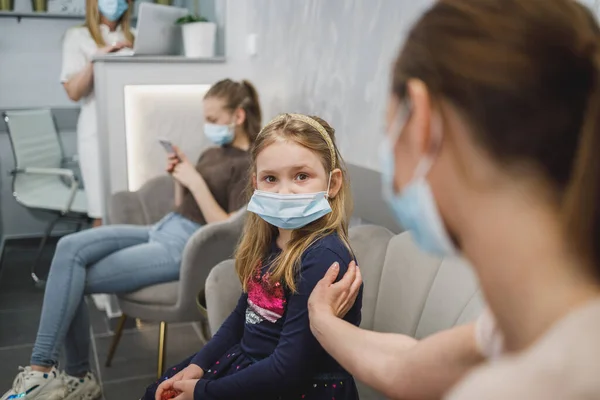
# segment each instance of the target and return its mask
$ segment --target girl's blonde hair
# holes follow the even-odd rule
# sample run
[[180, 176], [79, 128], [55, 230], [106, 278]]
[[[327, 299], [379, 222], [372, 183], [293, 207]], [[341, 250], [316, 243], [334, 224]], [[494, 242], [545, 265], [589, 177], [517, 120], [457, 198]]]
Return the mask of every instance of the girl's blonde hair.
[[[107, 45], [103, 38], [100, 27], [100, 14], [98, 6], [98, 0], [86, 0], [86, 21], [84, 25], [89, 31], [91, 36], [96, 43], [98, 47], [103, 47]], [[129, 3], [129, 7], [121, 17], [118, 22], [122, 29], [126, 40], [130, 42], [133, 45], [135, 39], [133, 34], [131, 31], [131, 24], [130, 19], [133, 12], [133, 1]]]
[[[350, 251], [348, 236], [348, 220], [352, 210], [352, 201], [346, 167], [335, 144], [334, 129], [325, 121], [318, 117], [295, 114], [283, 114], [273, 120], [261, 130], [251, 151], [252, 165], [248, 196], [250, 197], [254, 189], [252, 184], [256, 171], [256, 160], [261, 151], [277, 140], [293, 141], [309, 149], [319, 156], [328, 176], [335, 168], [342, 171], [342, 185], [336, 196], [329, 199], [332, 212], [304, 227], [294, 230], [287, 248], [279, 254], [271, 264], [270, 271], [271, 283], [283, 282], [292, 292], [296, 292], [296, 281], [302, 254], [316, 241], [325, 236], [336, 233]], [[262, 262], [269, 252], [272, 242], [277, 236], [277, 228], [262, 219], [254, 213], [249, 213], [239, 245], [236, 252], [235, 263], [237, 273], [245, 292], [249, 282], [254, 276]]]

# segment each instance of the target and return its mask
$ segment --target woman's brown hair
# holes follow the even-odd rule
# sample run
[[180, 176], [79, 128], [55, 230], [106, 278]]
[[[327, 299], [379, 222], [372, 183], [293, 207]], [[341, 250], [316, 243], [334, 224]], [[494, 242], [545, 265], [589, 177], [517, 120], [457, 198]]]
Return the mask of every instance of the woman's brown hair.
[[592, 261], [600, 278], [600, 130], [599, 28], [590, 11], [573, 0], [440, 0], [427, 11], [413, 27], [393, 71], [393, 92], [401, 101], [406, 95], [406, 82], [413, 77], [423, 81], [434, 99], [443, 100], [453, 105], [470, 125], [474, 139], [508, 170], [519, 165], [527, 165], [543, 176], [555, 192], [569, 233], [576, 250]]
[[[352, 202], [346, 168], [335, 144], [334, 130], [327, 122], [316, 116], [309, 117], [324, 128], [330, 140], [322, 135], [315, 127], [289, 114], [284, 114], [267, 125], [260, 133], [251, 151], [252, 163], [250, 182], [256, 173], [256, 158], [263, 149], [278, 140], [288, 140], [299, 144], [309, 149], [318, 155], [327, 174], [336, 169], [340, 169], [342, 173], [342, 185], [336, 196], [329, 199], [332, 212], [302, 228], [294, 230], [287, 247], [270, 265], [271, 283], [282, 282], [290, 291], [295, 292], [300, 260], [303, 253], [319, 238], [336, 233], [350, 251], [348, 236], [348, 220], [352, 207]], [[263, 220], [254, 213], [249, 213], [235, 258], [236, 270], [245, 291], [250, 280], [256, 272], [259, 265], [268, 254], [272, 243], [277, 235], [277, 228]], [[254, 189], [251, 184], [248, 189], [248, 198]]]
[[[100, 14], [98, 6], [98, 0], [86, 0], [86, 20], [84, 25], [88, 30], [91, 36], [96, 43], [98, 47], [103, 47], [107, 45], [105, 42], [100, 29]], [[130, 1], [128, 9], [125, 12], [119, 19], [119, 25], [120, 25], [126, 40], [133, 45], [135, 38], [131, 30], [131, 23], [130, 21], [134, 6], [133, 1]]]
[[244, 129], [248, 135], [250, 142], [253, 143], [261, 128], [262, 115], [258, 93], [254, 86], [247, 80], [243, 80], [239, 82], [229, 79], [225, 79], [216, 83], [209, 89], [204, 98], [214, 97], [224, 100], [226, 109], [232, 112], [241, 107], [245, 112]]

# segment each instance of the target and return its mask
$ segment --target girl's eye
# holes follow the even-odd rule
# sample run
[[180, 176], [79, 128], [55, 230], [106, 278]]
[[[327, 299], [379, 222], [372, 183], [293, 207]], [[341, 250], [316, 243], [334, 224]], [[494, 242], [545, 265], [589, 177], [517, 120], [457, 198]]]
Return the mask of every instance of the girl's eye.
[[265, 182], [270, 183], [274, 183], [276, 180], [274, 176], [267, 176], [263, 178]]
[[304, 173], [301, 173], [297, 175], [296, 179], [302, 181], [308, 179], [309, 177], [308, 175]]

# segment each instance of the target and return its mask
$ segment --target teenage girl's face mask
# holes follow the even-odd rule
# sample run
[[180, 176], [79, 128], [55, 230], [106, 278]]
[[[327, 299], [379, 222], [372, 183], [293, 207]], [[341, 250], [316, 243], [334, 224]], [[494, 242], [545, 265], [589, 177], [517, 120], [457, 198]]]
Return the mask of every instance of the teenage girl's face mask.
[[204, 131], [205, 135], [210, 141], [216, 145], [220, 146], [232, 143], [235, 136], [235, 123], [231, 122], [233, 123], [227, 124], [222, 124], [204, 123]]
[[119, 20], [122, 16], [128, 9], [129, 5], [127, 0], [98, 0], [98, 8], [100, 12], [104, 17], [110, 21], [115, 21]]
[[[392, 128], [382, 143], [380, 149], [380, 158], [382, 162], [382, 187], [383, 195], [398, 221], [404, 229], [410, 231], [418, 246], [425, 251], [440, 256], [456, 255], [457, 251], [446, 230], [429, 183], [426, 178], [437, 155], [437, 151], [433, 150], [421, 158], [411, 180], [396, 193], [394, 187], [396, 164], [394, 148], [411, 114], [408, 105], [402, 104], [397, 111]], [[435, 131], [432, 136], [437, 142], [433, 147], [437, 147], [441, 142], [441, 121], [435, 121], [439, 123], [432, 124]]]

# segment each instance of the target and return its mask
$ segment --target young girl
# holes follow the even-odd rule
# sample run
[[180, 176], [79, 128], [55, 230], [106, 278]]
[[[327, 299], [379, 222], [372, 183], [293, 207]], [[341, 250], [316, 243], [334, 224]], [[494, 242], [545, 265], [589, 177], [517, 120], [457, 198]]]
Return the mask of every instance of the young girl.
[[[243, 286], [243, 293], [236, 308], [210, 342], [196, 354], [167, 372], [163, 378], [148, 388], [144, 399], [155, 400], [178, 393], [176, 400], [242, 399], [357, 399], [358, 395], [353, 378], [323, 350], [310, 331], [307, 304], [310, 293], [332, 263], [338, 263], [342, 276], [353, 257], [348, 241], [348, 218], [351, 199], [343, 162], [334, 144], [334, 130], [320, 118], [294, 114], [284, 114], [274, 119], [259, 133], [252, 151], [252, 178], [254, 193], [248, 206], [250, 212], [236, 256], [236, 269]], [[358, 326], [361, 318], [362, 288], [357, 300], [344, 319]]]

